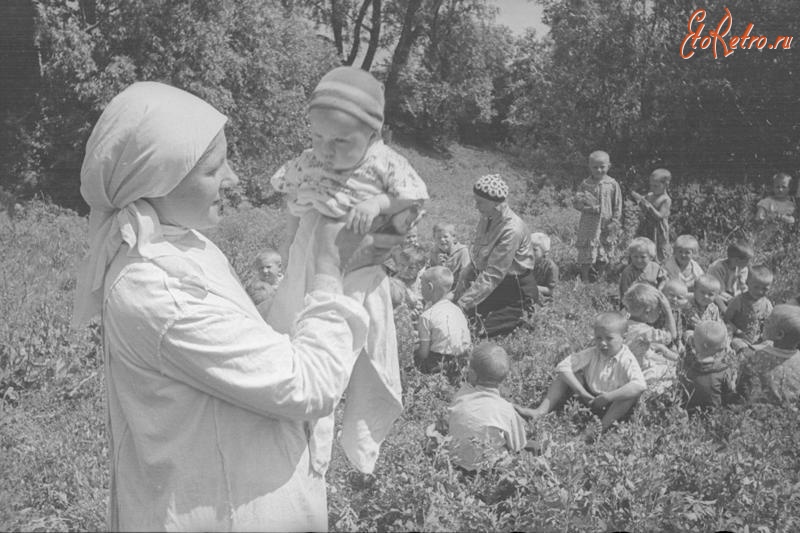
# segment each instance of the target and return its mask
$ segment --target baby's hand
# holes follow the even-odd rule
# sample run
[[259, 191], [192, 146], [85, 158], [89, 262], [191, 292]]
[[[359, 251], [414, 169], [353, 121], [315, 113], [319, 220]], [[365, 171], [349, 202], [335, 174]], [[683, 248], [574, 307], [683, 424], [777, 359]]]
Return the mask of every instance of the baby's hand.
[[380, 213], [380, 207], [374, 199], [367, 199], [354, 206], [347, 215], [346, 223], [346, 227], [359, 234], [366, 234], [370, 229], [374, 220]]

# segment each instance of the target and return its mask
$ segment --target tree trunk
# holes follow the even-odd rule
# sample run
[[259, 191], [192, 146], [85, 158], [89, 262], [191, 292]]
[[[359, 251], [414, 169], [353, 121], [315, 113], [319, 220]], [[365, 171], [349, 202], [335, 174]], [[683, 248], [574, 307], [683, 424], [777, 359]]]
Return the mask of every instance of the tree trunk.
[[330, 0], [331, 8], [331, 24], [334, 42], [335, 47], [340, 58], [343, 56], [343, 29], [344, 21], [343, 12], [340, 0]]
[[363, 1], [356, 18], [354, 22], [353, 39], [350, 52], [345, 62], [346, 65], [351, 65], [354, 63], [360, 47], [360, 36], [361, 30], [366, 13], [372, 0], [363, 0]]
[[370, 33], [368, 48], [365, 56], [362, 62], [361, 68], [364, 70], [369, 71], [379, 44], [381, 25], [381, 16], [382, 0], [372, 0], [372, 11]]
[[402, 69], [406, 67], [415, 41], [418, 34], [418, 30], [416, 26], [417, 17], [424, 0], [409, 0], [408, 4], [404, 17], [400, 36], [392, 57], [385, 84], [386, 106], [386, 113], [388, 117], [395, 116], [398, 110], [397, 96], [399, 75]]

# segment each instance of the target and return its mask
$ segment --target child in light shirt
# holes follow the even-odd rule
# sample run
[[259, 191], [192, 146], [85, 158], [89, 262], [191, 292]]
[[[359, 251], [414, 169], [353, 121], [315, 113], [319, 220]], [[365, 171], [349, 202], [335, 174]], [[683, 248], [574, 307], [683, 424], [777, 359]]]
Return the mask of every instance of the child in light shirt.
[[414, 363], [424, 373], [443, 371], [451, 381], [457, 380], [460, 375], [463, 359], [472, 344], [467, 320], [460, 308], [447, 298], [453, 284], [453, 274], [444, 266], [435, 266], [427, 269], [421, 274], [421, 294], [425, 304], [425, 309], [419, 317], [417, 346], [414, 352]]
[[455, 225], [447, 223], [436, 223], [433, 228], [433, 232], [434, 246], [431, 252], [430, 261], [430, 266], [445, 266], [452, 272], [454, 281], [453, 286], [455, 288], [459, 281], [461, 272], [471, 263], [469, 249], [466, 245], [459, 242], [455, 234]]
[[590, 176], [581, 182], [576, 193], [574, 205], [581, 213], [578, 227], [576, 243], [580, 267], [581, 279], [585, 282], [589, 282], [589, 275], [596, 262], [601, 269], [606, 267], [612, 258], [617, 239], [622, 215], [622, 195], [618, 182], [607, 174], [611, 164], [609, 154], [603, 151], [595, 151], [590, 154], [589, 159]]
[[795, 203], [789, 195], [792, 176], [783, 172], [779, 172], [773, 176], [772, 181], [773, 194], [759, 201], [757, 205], [756, 216], [756, 220], [762, 221], [781, 222], [788, 224], [794, 224]]
[[656, 253], [655, 245], [652, 240], [645, 237], [638, 237], [631, 240], [627, 250], [629, 263], [621, 273], [619, 282], [620, 298], [621, 300], [629, 288], [636, 282], [648, 283], [659, 290], [668, 278], [666, 271], [654, 260]]
[[280, 254], [272, 248], [268, 248], [257, 255], [254, 264], [256, 272], [255, 279], [247, 285], [247, 291], [260, 313], [265, 316], [271, 304], [277, 289], [283, 277], [281, 270], [282, 260]]
[[727, 329], [720, 321], [701, 321], [695, 328], [692, 341], [694, 356], [691, 360], [687, 362], [685, 375], [681, 377], [681, 383], [687, 395], [685, 407], [690, 412], [701, 409], [718, 407], [735, 400], [735, 374], [729, 365]]
[[456, 394], [449, 409], [449, 433], [452, 437], [449, 449], [453, 462], [458, 466], [468, 471], [474, 471], [480, 468], [481, 464], [494, 461], [510, 452], [518, 452], [526, 445], [526, 430], [524, 421], [515, 410], [513, 405], [502, 397], [498, 388], [508, 374], [510, 365], [508, 356], [503, 348], [491, 342], [483, 342], [474, 349], [469, 361], [467, 381]]
[[549, 258], [549, 254], [551, 242], [549, 237], [545, 233], [535, 232], [531, 234], [531, 241], [535, 263], [534, 264], [533, 273], [537, 283], [538, 288], [537, 295], [538, 301], [535, 303], [541, 303], [552, 301], [555, 287], [559, 279], [559, 269], [553, 260]]
[[[622, 314], [613, 312], [599, 314], [594, 323], [594, 346], [568, 356], [557, 365], [555, 378], [540, 405], [533, 409], [517, 406], [519, 414], [535, 420], [556, 409], [573, 394], [601, 418], [603, 432], [629, 413], [647, 387], [645, 378], [635, 356], [623, 342], [629, 323]], [[594, 440], [593, 430], [590, 426], [584, 434], [585, 440]]]
[[687, 234], [679, 236], [675, 241], [673, 245], [673, 255], [664, 262], [663, 267], [670, 279], [678, 279], [684, 283], [690, 293], [694, 290], [694, 284], [698, 277], [704, 273], [702, 268], [695, 259], [699, 251], [699, 243], [695, 237]]
[[684, 309], [682, 316], [683, 321], [684, 341], [687, 345], [691, 345], [691, 338], [696, 327], [701, 323], [709, 321], [716, 321], [724, 325], [722, 315], [714, 300], [721, 290], [722, 285], [716, 277], [704, 274], [697, 278], [692, 296], [688, 304]]
[[423, 308], [420, 276], [425, 267], [427, 260], [427, 251], [419, 245], [410, 244], [406, 243], [393, 249], [390, 257], [396, 270], [390, 279], [390, 286], [393, 309], [403, 304], [417, 317]]
[[732, 346], [737, 352], [743, 348], [761, 342], [764, 323], [773, 310], [773, 305], [766, 295], [770, 289], [773, 281], [773, 274], [765, 265], [756, 265], [749, 269], [747, 280], [747, 290], [733, 298], [730, 302], [724, 314], [724, 320], [728, 326]]
[[660, 168], [653, 171], [649, 178], [649, 191], [645, 196], [634, 191], [630, 194], [640, 207], [640, 220], [636, 235], [649, 238], [656, 244], [656, 258], [660, 263], [668, 256], [669, 240], [669, 218], [671, 207], [671, 199], [666, 192], [671, 180], [671, 173], [666, 169]]
[[759, 346], [743, 360], [737, 384], [737, 392], [746, 401], [778, 404], [798, 399], [800, 393], [800, 307], [786, 304], [776, 305], [765, 324], [764, 337], [770, 342]]
[[[683, 315], [688, 308], [690, 295], [686, 286], [683, 282], [678, 279], [668, 279], [661, 290], [669, 302], [673, 317], [675, 326], [675, 334], [672, 341], [668, 346], [679, 354], [684, 354], [684, 330], [683, 326], [684, 322]], [[666, 324], [664, 317], [660, 317], [656, 325], [663, 329]]]
[[740, 240], [728, 245], [726, 258], [721, 258], [713, 262], [707, 269], [707, 273], [720, 281], [722, 288], [715, 301], [721, 312], [725, 312], [728, 304], [733, 297], [745, 291], [747, 286], [748, 266], [754, 255], [753, 245], [745, 240]]
[[[406, 159], [383, 143], [380, 136], [384, 114], [383, 85], [369, 73], [355, 67], [338, 67], [325, 74], [311, 94], [308, 109], [311, 147], [282, 166], [271, 178], [273, 189], [286, 195], [288, 211], [285, 249], [287, 279], [279, 286], [266, 320], [279, 333], [291, 333], [315, 274], [313, 267], [318, 250], [313, 246], [315, 234], [323, 216], [339, 219], [357, 233], [371, 232], [404, 234], [415, 225], [421, 213], [421, 204], [429, 197], [425, 184]], [[398, 352], [389, 279], [381, 265], [350, 270], [344, 279], [345, 293], [362, 303], [370, 319], [366, 347], [359, 356], [352, 373], [343, 415], [343, 435], [358, 435], [357, 441], [342, 441], [347, 456], [361, 472], [372, 472], [380, 445], [402, 410], [402, 400]], [[309, 445], [312, 469], [323, 475], [330, 458], [334, 430], [333, 415], [314, 422]]]
[[[670, 305], [665, 295], [650, 285], [642, 283], [636, 283], [624, 294], [623, 303], [630, 316], [627, 325], [627, 330], [623, 338], [625, 343], [636, 358], [644, 376], [649, 390], [659, 394], [665, 391], [675, 380], [678, 354], [667, 346], [675, 336], [675, 324]], [[660, 329], [652, 326], [661, 317], [665, 317], [666, 329]]]

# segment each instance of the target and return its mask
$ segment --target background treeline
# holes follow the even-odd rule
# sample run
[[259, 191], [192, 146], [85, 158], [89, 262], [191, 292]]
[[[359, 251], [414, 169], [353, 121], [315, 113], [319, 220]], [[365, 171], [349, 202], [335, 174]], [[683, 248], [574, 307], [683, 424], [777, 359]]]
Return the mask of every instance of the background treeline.
[[[77, 187], [84, 145], [94, 122], [111, 97], [134, 80], [160, 80], [182, 87], [208, 100], [231, 118], [228, 130], [233, 159], [244, 180], [240, 198], [257, 205], [269, 200], [266, 179], [280, 162], [306, 145], [305, 98], [323, 72], [342, 62], [368, 69], [386, 82], [387, 121], [397, 139], [412, 139], [445, 155], [452, 142], [498, 147], [517, 153], [522, 167], [528, 169], [533, 190], [548, 182], [561, 188], [584, 176], [586, 153], [602, 147], [612, 154], [614, 176], [635, 187], [656, 165], [670, 168], [678, 182], [760, 183], [779, 169], [796, 174], [800, 166], [800, 60], [795, 41], [791, 50], [738, 50], [728, 58], [714, 59], [710, 50], [698, 50], [693, 59], [680, 59], [679, 50], [693, 6], [683, 0], [541, 0], [550, 34], [518, 36], [496, 22], [496, 2], [483, 0], [204, 0], [38, 0], [34, 2], [8, 1], [0, 10], [30, 3], [38, 70], [29, 105], [13, 105], [8, 84], [3, 96], [0, 162], [0, 186], [25, 199], [39, 193], [64, 206], [83, 210]], [[707, 31], [717, 25], [727, 5], [733, 16], [732, 34], [741, 34], [748, 22], [755, 23], [751, 34], [768, 36], [800, 34], [800, 12], [793, 1], [708, 0]]]

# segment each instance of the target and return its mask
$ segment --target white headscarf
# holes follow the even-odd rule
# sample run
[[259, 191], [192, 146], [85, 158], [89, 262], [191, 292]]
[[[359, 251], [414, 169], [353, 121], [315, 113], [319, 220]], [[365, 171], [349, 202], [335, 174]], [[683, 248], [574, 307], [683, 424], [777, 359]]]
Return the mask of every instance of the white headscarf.
[[124, 242], [130, 246], [131, 252], [146, 258], [153, 258], [169, 252], [158, 217], [150, 204], [144, 199], [164, 196], [177, 186], [195, 165], [224, 126], [227, 118], [203, 100], [177, 88], [154, 82], [138, 82], [125, 89], [110, 102], [96, 124], [88, 141], [81, 173], [81, 194], [91, 209], [89, 219], [89, 250], [79, 270], [72, 320], [73, 327], [81, 327], [101, 311], [106, 270]]

